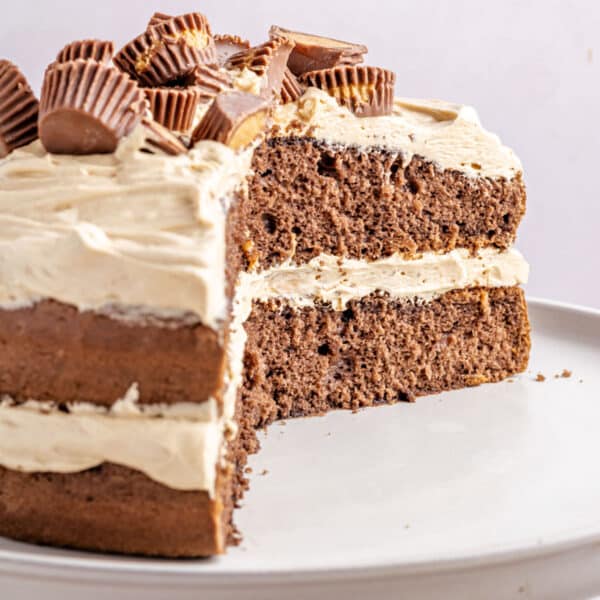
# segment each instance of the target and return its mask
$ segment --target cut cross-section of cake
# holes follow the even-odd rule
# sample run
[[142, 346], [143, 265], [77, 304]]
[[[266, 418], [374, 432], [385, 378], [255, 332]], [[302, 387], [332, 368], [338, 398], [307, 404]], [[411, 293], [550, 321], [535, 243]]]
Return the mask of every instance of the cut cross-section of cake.
[[[273, 27], [271, 41], [253, 50], [243, 45], [219, 67], [203, 49], [216, 47], [202, 15], [160, 16], [147, 32], [121, 50], [115, 65], [79, 56], [49, 66], [40, 104], [39, 139], [9, 146], [0, 171], [0, 535], [32, 542], [101, 551], [172, 557], [206, 556], [221, 553], [238, 538], [231, 513], [245, 490], [244, 466], [248, 454], [259, 449], [254, 430], [277, 419], [414, 399], [421, 395], [501, 380], [526, 369], [530, 347], [527, 311], [522, 288], [529, 266], [512, 246], [526, 207], [522, 168], [514, 153], [482, 127], [473, 108], [441, 102], [393, 99], [394, 73], [361, 64], [366, 47]], [[209, 69], [229, 85], [201, 98], [195, 119], [179, 113], [181, 102], [165, 102], [157, 123], [141, 99], [185, 93], [199, 69]], [[0, 109], [0, 132], [16, 129], [20, 116]], [[2, 93], [7, 95], [23, 77], [13, 66]], [[157, 81], [140, 76], [149, 60]], [[182, 23], [203, 23], [201, 30], [181, 31]], [[61, 99], [51, 83], [61, 76]], [[116, 98], [110, 94], [117, 84], [125, 91]], [[285, 48], [286, 63], [273, 49]], [[150, 39], [152, 52], [138, 41]], [[162, 64], [173, 53], [178, 61]]]

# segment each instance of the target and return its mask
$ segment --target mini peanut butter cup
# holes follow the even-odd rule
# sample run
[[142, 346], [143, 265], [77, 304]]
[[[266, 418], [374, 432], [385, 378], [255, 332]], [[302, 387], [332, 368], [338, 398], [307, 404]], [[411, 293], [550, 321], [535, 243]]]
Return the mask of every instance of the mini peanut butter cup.
[[155, 121], [169, 130], [180, 132], [187, 132], [192, 126], [196, 110], [201, 98], [201, 93], [197, 88], [191, 87], [185, 88], [167, 87], [169, 88], [144, 88], [144, 92]]
[[78, 40], [66, 45], [57, 55], [56, 62], [61, 63], [77, 60], [77, 59], [92, 60], [103, 63], [109, 63], [114, 53], [114, 45], [112, 41], [94, 40]]
[[148, 118], [142, 118], [142, 125], [144, 129], [145, 135], [144, 145], [141, 149], [142, 152], [153, 154], [163, 154], [171, 156], [175, 156], [183, 154], [187, 152], [187, 148], [177, 136], [172, 133], [166, 128], [160, 124]]
[[6, 60], [0, 60], [0, 158], [4, 158], [12, 151], [33, 141], [38, 137], [38, 118], [39, 104], [26, 79], [19, 69], [12, 63]]
[[204, 16], [198, 13], [190, 13], [159, 22], [156, 26], [150, 28], [123, 47], [115, 56], [113, 60], [117, 67], [139, 81], [143, 86], [151, 87], [164, 85], [174, 81], [183, 81], [199, 64], [216, 64], [216, 51], [209, 24]]
[[125, 74], [110, 66], [94, 61], [79, 60], [53, 64], [47, 69], [42, 88], [39, 122], [39, 136], [46, 150], [51, 153], [79, 155], [114, 152], [120, 139], [129, 134], [140, 121], [146, 108], [143, 91]]
[[200, 65], [194, 69], [188, 80], [188, 85], [194, 86], [200, 95], [200, 102], [204, 103], [209, 101], [219, 94], [232, 89], [233, 88], [231, 76], [228, 73], [208, 65]]
[[230, 57], [245, 50], [248, 50], [251, 46], [250, 42], [239, 37], [241, 36], [225, 34], [216, 34], [214, 36], [217, 58], [217, 64], [220, 66], [224, 66]]
[[227, 68], [240, 70], [247, 68], [263, 79], [261, 90], [261, 95], [270, 99], [280, 97], [287, 68], [287, 63], [294, 44], [286, 39], [281, 38], [271, 40], [265, 43], [233, 55], [229, 58], [226, 64]]
[[156, 26], [160, 24], [173, 18], [172, 16], [164, 13], [159, 12], [155, 12], [152, 16], [148, 23], [147, 28], [151, 28]]
[[293, 42], [294, 48], [289, 59], [288, 66], [295, 75], [299, 76], [310, 71], [321, 70], [343, 65], [356, 65], [362, 63], [368, 50], [366, 46], [319, 36], [289, 30], [273, 25], [270, 30], [271, 39], [285, 38]]
[[248, 93], [235, 91], [217, 96], [198, 125], [193, 134], [192, 138], [195, 144], [202, 140], [211, 140], [223, 143], [237, 151], [247, 146], [266, 130], [269, 113], [270, 102], [266, 98]]
[[336, 68], [310, 72], [303, 75], [299, 78], [301, 83], [309, 87], [316, 87], [325, 91], [335, 98], [341, 106], [345, 106], [360, 117], [388, 115], [392, 113], [394, 97], [395, 74], [391, 71], [376, 67], [364, 66], [342, 66]]
[[284, 104], [294, 102], [300, 98], [304, 91], [298, 80], [288, 67], [286, 68], [281, 90], [281, 103]]

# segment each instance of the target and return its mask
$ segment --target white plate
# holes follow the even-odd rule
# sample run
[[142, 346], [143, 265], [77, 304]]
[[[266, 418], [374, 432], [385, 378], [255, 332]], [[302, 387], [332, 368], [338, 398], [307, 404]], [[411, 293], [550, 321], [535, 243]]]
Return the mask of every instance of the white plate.
[[[89, 599], [170, 598], [329, 598], [344, 594], [366, 598], [398, 597], [399, 591], [411, 598], [588, 598], [600, 590], [600, 312], [548, 302], [531, 301], [530, 312], [535, 333], [530, 371], [512, 381], [420, 399], [413, 405], [405, 404], [272, 425], [263, 441], [263, 451], [252, 459], [252, 487], [236, 517], [245, 541], [223, 558], [201, 561], [164, 561], [114, 557], [41, 548], [0, 539], [0, 594], [1, 598]], [[573, 371], [570, 378], [553, 378], [565, 369]], [[542, 383], [534, 381], [539, 371], [548, 379]]]

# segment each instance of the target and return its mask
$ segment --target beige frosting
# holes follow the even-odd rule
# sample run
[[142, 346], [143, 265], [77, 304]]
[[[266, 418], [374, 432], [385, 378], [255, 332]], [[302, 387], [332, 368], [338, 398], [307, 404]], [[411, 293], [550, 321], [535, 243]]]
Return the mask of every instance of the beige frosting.
[[297, 102], [278, 107], [274, 117], [275, 123], [279, 125], [283, 135], [306, 135], [331, 144], [344, 144], [362, 147], [381, 147], [401, 154], [406, 165], [416, 155], [431, 161], [443, 169], [452, 169], [464, 172], [467, 176], [505, 177], [509, 180], [522, 172], [521, 162], [511, 150], [503, 145], [497, 136], [488, 132], [482, 127], [476, 112], [473, 108], [435, 100], [419, 100], [399, 99], [395, 101], [393, 114], [389, 116], [358, 118], [326, 93], [311, 87]]
[[15, 406], [7, 399], [0, 403], [0, 463], [7, 468], [29, 472], [51, 472], [68, 473], [77, 472], [110, 462], [141, 471], [151, 478], [173, 489], [182, 490], [206, 490], [212, 494], [215, 488], [216, 466], [219, 460], [222, 442], [222, 424], [218, 421], [202, 421], [186, 418], [160, 418], [141, 416], [130, 418], [115, 415], [111, 412], [102, 415], [84, 411], [68, 414], [52, 408], [31, 405]]
[[[183, 402], [172, 404], [142, 404], [138, 402], [140, 396], [138, 383], [134, 381], [123, 397], [116, 400], [109, 409], [103, 406], [82, 402], [69, 403], [65, 405], [70, 414], [91, 415], [108, 415], [123, 418], [154, 417], [165, 417], [171, 419], [184, 419], [207, 422], [217, 420], [219, 413], [217, 402], [214, 398], [210, 398], [206, 401], [201, 403]], [[30, 400], [19, 404], [21, 406], [45, 412], [54, 411], [57, 407], [55, 403]], [[9, 398], [4, 398], [5, 405], [13, 404]]]
[[264, 77], [259, 76], [254, 72], [246, 67], [242, 69], [237, 69], [229, 70], [228, 72], [232, 77], [232, 83], [235, 90], [260, 95], [264, 81]]
[[115, 155], [59, 156], [46, 154], [39, 142], [17, 151], [0, 163], [0, 305], [18, 305], [47, 297], [77, 306], [82, 310], [104, 308], [111, 305], [149, 307], [152, 314], [166, 317], [188, 312], [195, 314], [203, 323], [216, 328], [225, 314], [225, 223], [228, 200], [244, 182], [252, 152], [236, 154], [224, 145], [204, 141], [187, 155], [174, 157], [138, 153], [141, 144], [140, 131], [122, 143]]
[[429, 300], [450, 290], [476, 286], [492, 287], [517, 285], [526, 283], [529, 272], [529, 265], [515, 248], [502, 252], [496, 249], [483, 249], [473, 256], [466, 249], [458, 249], [445, 254], [425, 253], [418, 259], [406, 259], [397, 254], [374, 261], [343, 259], [330, 255], [322, 255], [305, 264], [297, 265], [289, 262], [258, 273], [241, 273], [240, 280], [241, 296], [262, 300], [281, 298], [293, 306], [312, 305], [315, 300], [330, 304], [337, 310], [343, 310], [348, 301], [377, 292], [387, 293], [393, 298], [415, 298]]

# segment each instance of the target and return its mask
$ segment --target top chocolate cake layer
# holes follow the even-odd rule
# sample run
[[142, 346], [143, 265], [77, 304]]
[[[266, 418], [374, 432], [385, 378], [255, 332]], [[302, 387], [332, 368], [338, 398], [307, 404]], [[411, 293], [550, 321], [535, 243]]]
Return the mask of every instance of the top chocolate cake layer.
[[239, 247], [251, 245], [252, 250], [246, 257], [245, 266], [263, 269], [288, 261], [301, 265], [322, 254], [369, 260], [375, 260], [397, 253], [412, 257], [428, 251], [447, 252], [457, 248], [477, 249], [487, 247], [506, 249], [511, 246], [525, 211], [526, 199], [525, 187], [520, 177], [512, 179], [471, 178], [456, 170], [441, 170], [422, 157], [415, 156], [408, 161], [400, 154], [381, 148], [362, 149], [354, 147], [333, 146], [318, 140], [303, 138], [275, 138], [264, 143], [254, 155], [249, 197], [240, 202], [237, 235]]

